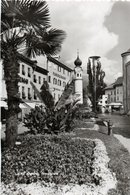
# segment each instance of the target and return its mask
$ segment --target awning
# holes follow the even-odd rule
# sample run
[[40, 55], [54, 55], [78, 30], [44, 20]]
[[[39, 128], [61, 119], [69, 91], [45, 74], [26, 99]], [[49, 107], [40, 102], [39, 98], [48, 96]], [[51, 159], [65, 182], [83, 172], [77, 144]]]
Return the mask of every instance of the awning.
[[36, 104], [32, 102], [32, 103], [27, 102], [23, 104], [27, 105], [29, 108], [33, 108], [34, 109]]
[[4, 107], [7, 108], [8, 106], [7, 107], [7, 102], [6, 102], [2, 100], [0, 100], [0, 107]]
[[[0, 107], [8, 108], [7, 102], [3, 101], [4, 100], [0, 100]], [[20, 103], [19, 107], [22, 109], [24, 109], [28, 107], [22, 103]]]
[[43, 106], [43, 103], [39, 102], [25, 102], [26, 105], [33, 109], [36, 107], [34, 106]]

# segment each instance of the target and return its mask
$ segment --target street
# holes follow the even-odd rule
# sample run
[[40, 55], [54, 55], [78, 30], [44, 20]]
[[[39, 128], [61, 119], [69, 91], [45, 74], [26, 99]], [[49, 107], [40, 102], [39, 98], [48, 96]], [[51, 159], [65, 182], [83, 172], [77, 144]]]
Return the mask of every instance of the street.
[[110, 114], [99, 114], [98, 116], [101, 118], [110, 119], [110, 120], [113, 124], [113, 131], [114, 135], [128, 150], [130, 153], [130, 117], [129, 117], [125, 115], [121, 115], [113, 113], [112, 114], [108, 113]]

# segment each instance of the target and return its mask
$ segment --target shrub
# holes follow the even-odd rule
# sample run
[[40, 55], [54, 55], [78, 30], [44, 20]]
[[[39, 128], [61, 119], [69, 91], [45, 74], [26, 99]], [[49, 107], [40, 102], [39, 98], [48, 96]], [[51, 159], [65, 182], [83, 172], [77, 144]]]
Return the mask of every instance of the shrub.
[[46, 81], [41, 88], [41, 90], [40, 94], [34, 85], [35, 84], [32, 85], [34, 89], [37, 93], [39, 98], [41, 98], [42, 102], [44, 102], [44, 108], [45, 109], [36, 107], [28, 114], [26, 114], [24, 123], [27, 128], [31, 130], [29, 131], [34, 134], [43, 132], [44, 133], [54, 133], [56, 134], [60, 132], [66, 131], [68, 132], [72, 130], [73, 124], [73, 120], [75, 113], [75, 112], [78, 108], [76, 104], [78, 100], [76, 100], [74, 96], [70, 101], [66, 103], [66, 99], [68, 99], [70, 92], [73, 88], [73, 82], [72, 82], [66, 87], [64, 92], [60, 99], [56, 105], [54, 103], [54, 99], [50, 92], [49, 91], [49, 87]]

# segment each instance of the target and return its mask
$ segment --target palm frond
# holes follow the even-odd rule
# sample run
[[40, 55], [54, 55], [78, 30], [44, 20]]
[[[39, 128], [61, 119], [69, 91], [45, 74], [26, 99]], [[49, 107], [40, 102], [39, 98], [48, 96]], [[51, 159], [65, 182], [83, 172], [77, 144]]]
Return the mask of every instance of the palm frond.
[[49, 89], [49, 85], [48, 85], [47, 81], [45, 81], [41, 88], [41, 90], [40, 94], [46, 107], [50, 110], [53, 110], [54, 108], [55, 102], [54, 104], [54, 99]]
[[60, 109], [64, 104], [65, 106], [65, 103], [69, 97], [73, 92], [74, 88], [74, 80], [71, 81], [71, 82], [67, 84], [62, 94], [62, 95], [57, 103], [56, 107], [55, 105], [55, 110]]
[[39, 99], [40, 99], [42, 103], [44, 103], [43, 98], [42, 98], [40, 93], [36, 86], [32, 83], [34, 82], [30, 82], [31, 85], [34, 91], [37, 95]]
[[7, 24], [12, 28], [20, 26], [25, 26], [23, 27], [30, 26], [34, 27], [35, 26], [37, 27], [48, 26], [46, 27], [50, 26], [50, 22], [49, 11], [46, 1], [42, 1], [38, 0], [39, 1], [25, 0], [10, 0], [12, 1], [6, 0], [2, 0], [2, 11], [1, 18], [3, 23], [2, 24], [2, 31], [7, 30], [8, 28]]
[[26, 55], [29, 57], [35, 57], [35, 55], [55, 55], [60, 51], [61, 47], [61, 45], [66, 36], [66, 33], [64, 31], [60, 30], [52, 29], [54, 30], [47, 31], [46, 28], [42, 28], [39, 30], [38, 31], [35, 27], [35, 33], [32, 29], [28, 29], [28, 30], [25, 36], [26, 36], [26, 46], [27, 50], [26, 51]]

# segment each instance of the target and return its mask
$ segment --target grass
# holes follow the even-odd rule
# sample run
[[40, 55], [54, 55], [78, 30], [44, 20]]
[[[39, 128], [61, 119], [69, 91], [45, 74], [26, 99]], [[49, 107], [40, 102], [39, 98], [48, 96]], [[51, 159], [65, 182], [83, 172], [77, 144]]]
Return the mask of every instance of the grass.
[[[128, 152], [120, 142], [113, 136], [108, 136], [107, 133], [107, 128], [104, 126], [100, 126], [100, 131], [101, 132], [88, 130], [84, 131], [78, 129], [75, 131], [76, 135], [75, 136], [86, 138], [90, 138], [93, 139], [97, 138], [103, 141], [105, 145], [110, 159], [109, 166], [112, 171], [116, 173], [116, 177], [118, 181], [117, 188], [118, 189], [110, 191], [108, 195], [130, 195], [130, 156]], [[84, 126], [84, 122], [82, 120], [82, 122]], [[81, 126], [83, 125], [81, 124], [80, 124]]]

